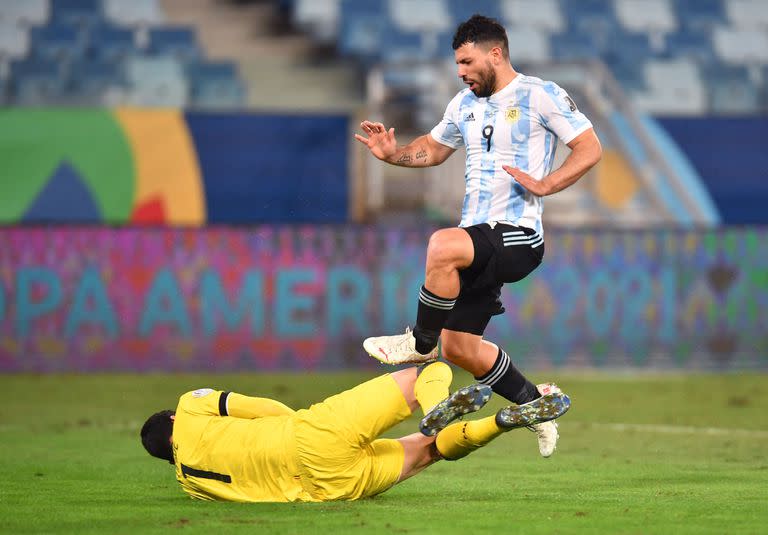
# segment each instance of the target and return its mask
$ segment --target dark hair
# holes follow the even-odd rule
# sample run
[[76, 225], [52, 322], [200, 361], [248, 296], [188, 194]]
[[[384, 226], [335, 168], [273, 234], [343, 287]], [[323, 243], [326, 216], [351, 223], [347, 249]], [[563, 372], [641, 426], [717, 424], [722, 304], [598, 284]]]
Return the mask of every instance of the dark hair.
[[477, 14], [475, 14], [466, 21], [461, 23], [458, 27], [454, 35], [452, 45], [453, 50], [456, 50], [466, 43], [498, 43], [501, 47], [504, 58], [509, 58], [509, 51], [507, 35], [505, 29], [497, 20]]
[[143, 426], [140, 433], [143, 446], [149, 454], [155, 457], [166, 460], [171, 464], [174, 464], [173, 454], [170, 439], [173, 433], [173, 421], [170, 417], [175, 415], [175, 411], [169, 410], [165, 410], [156, 413], [149, 417]]

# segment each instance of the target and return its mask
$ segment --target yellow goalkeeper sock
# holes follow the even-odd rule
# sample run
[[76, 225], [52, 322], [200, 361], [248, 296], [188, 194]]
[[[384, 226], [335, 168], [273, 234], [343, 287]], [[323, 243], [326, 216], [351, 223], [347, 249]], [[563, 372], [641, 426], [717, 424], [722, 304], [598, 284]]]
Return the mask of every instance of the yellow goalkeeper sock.
[[426, 366], [421, 369], [414, 386], [414, 394], [424, 414], [426, 413], [449, 395], [449, 389], [452, 379], [452, 372], [450, 367], [444, 362], [435, 362]]
[[465, 422], [459, 422], [449, 425], [438, 434], [436, 440], [436, 447], [441, 456], [447, 460], [457, 460], [466, 456], [477, 449], [484, 446], [507, 430], [497, 426], [494, 415], [482, 419]]

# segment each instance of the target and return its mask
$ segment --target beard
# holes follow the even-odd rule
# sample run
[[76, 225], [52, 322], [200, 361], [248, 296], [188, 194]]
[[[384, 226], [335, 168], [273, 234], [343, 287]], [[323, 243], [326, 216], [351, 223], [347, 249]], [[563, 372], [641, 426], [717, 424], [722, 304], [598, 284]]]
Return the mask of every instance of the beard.
[[480, 73], [476, 82], [477, 85], [475, 89], [472, 89], [473, 93], [479, 98], [485, 98], [489, 97], [493, 94], [496, 84], [496, 73], [489, 63], [486, 70]]

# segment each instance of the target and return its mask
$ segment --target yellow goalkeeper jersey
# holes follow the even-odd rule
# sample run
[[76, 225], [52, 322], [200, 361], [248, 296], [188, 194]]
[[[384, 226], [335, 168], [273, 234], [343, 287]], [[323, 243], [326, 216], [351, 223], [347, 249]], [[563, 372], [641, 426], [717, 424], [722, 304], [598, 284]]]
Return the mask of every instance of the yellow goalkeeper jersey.
[[246, 396], [230, 392], [207, 389], [199, 389], [185, 394], [180, 398], [175, 417], [172, 442], [177, 479], [186, 493], [195, 498], [208, 500], [281, 502], [288, 501], [314, 501], [303, 488], [296, 458], [294, 434], [294, 411], [283, 404], [271, 399]]

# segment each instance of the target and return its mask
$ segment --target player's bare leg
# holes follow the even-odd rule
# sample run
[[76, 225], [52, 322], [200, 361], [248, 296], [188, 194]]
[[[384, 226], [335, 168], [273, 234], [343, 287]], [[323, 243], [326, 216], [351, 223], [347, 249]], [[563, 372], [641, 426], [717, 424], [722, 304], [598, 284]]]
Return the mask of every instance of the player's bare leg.
[[431, 236], [428, 247], [425, 274], [425, 283], [420, 292], [416, 328], [412, 331], [407, 329], [404, 334], [389, 336], [372, 337], [365, 340], [363, 345], [366, 351], [376, 359], [388, 364], [417, 363], [428, 362], [437, 358], [437, 346], [440, 333], [455, 303], [460, 290], [459, 270], [470, 266], [474, 258], [474, 247], [471, 238], [467, 232], [461, 228], [440, 229]]

